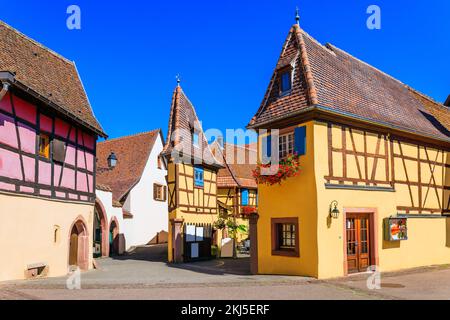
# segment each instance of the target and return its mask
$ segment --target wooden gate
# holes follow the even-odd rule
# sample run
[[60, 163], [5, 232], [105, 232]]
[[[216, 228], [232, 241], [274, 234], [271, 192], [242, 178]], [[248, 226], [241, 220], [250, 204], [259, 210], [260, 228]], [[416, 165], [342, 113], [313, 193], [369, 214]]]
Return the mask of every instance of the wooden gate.
[[183, 258], [184, 262], [207, 260], [212, 258], [211, 252], [212, 240], [213, 229], [211, 224], [185, 224], [183, 228], [183, 235], [184, 249]]

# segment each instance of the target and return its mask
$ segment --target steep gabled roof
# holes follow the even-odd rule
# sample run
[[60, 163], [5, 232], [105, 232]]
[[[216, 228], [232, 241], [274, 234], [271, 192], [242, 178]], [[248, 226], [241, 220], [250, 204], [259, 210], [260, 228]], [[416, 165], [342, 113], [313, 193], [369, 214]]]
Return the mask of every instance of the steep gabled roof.
[[252, 172], [256, 167], [257, 153], [256, 144], [242, 146], [226, 143], [224, 145], [222, 149], [216, 141], [210, 146], [215, 151], [216, 157], [223, 159], [224, 167], [218, 171], [217, 178], [217, 184], [218, 188], [228, 188], [232, 187], [247, 188], [257, 188], [257, 185], [253, 177]]
[[[97, 144], [97, 167], [96, 184], [104, 189], [106, 187], [113, 191], [113, 203], [117, 204], [122, 201], [124, 197], [140, 180], [147, 162], [156, 140], [159, 136], [162, 139], [161, 129], [157, 129], [152, 131], [118, 138], [104, 141]], [[113, 151], [118, 159], [116, 167], [111, 169], [108, 166], [107, 159]]]
[[[420, 98], [417, 91], [413, 90], [401, 82], [330, 44], [323, 46], [305, 32], [296, 24], [291, 28], [265, 96], [259, 110], [250, 122], [249, 127], [254, 128], [263, 127], [278, 120], [287, 118], [300, 113], [315, 110], [327, 111], [338, 116], [347, 116], [362, 121], [374, 123], [387, 127], [441, 140], [450, 141], [448, 130], [442, 130], [450, 117], [449, 109], [436, 102], [432, 103], [429, 98], [425, 99]], [[292, 93], [288, 95], [279, 97], [277, 76], [280, 70], [286, 64], [286, 60], [291, 62], [293, 73]]]
[[33, 91], [43, 99], [54, 104], [59, 108], [61, 112], [67, 113], [78, 122], [94, 131], [101, 136], [106, 136], [101, 126], [94, 115], [84, 88], [74, 62], [70, 61], [33, 40], [16, 30], [0, 20], [0, 71], [8, 71], [15, 74], [15, 84]]
[[[163, 149], [162, 154], [167, 156], [171, 154], [174, 149], [181, 150], [186, 150], [192, 153], [192, 160], [195, 156], [196, 159], [201, 161], [201, 163], [210, 165], [221, 169], [222, 165], [219, 160], [215, 158], [211, 151], [200, 122], [195, 111], [194, 107], [185, 94], [180, 86], [177, 86], [173, 93], [169, 121], [168, 134], [166, 143]], [[201, 154], [197, 157], [194, 151], [191, 132], [194, 130], [199, 134], [199, 142], [202, 144], [200, 149], [203, 156], [201, 160]]]

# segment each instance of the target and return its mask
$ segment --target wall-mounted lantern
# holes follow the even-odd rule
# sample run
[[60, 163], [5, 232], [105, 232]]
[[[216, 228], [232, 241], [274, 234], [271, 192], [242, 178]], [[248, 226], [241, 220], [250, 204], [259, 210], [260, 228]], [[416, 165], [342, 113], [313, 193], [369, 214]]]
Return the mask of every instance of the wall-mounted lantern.
[[331, 202], [330, 207], [330, 217], [335, 218], [333, 219], [338, 219], [340, 212], [337, 207], [338, 206], [338, 202], [335, 200]]
[[117, 158], [114, 152], [111, 152], [111, 153], [107, 159], [108, 163], [108, 165], [110, 168], [114, 168], [117, 164]]

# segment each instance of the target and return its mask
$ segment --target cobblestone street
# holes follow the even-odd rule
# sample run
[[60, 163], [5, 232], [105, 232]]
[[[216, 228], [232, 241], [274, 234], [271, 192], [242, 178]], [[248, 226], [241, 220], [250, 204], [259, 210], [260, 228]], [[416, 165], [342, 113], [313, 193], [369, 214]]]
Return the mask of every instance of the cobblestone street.
[[382, 290], [368, 290], [366, 284], [368, 274], [362, 274], [342, 279], [319, 281], [311, 278], [303, 277], [261, 275], [254, 276], [249, 274], [248, 265], [248, 258], [216, 260], [178, 265], [168, 265], [165, 261], [165, 245], [143, 248], [139, 248], [129, 255], [113, 259], [109, 258], [97, 260], [99, 269], [81, 273], [81, 290], [67, 290], [66, 285], [67, 277], [40, 279], [32, 281], [17, 281], [0, 284], [0, 299], [118, 299], [164, 299], [218, 299], [222, 300], [233, 299], [239, 300], [252, 299], [343, 299], [347, 300], [374, 299], [448, 299], [450, 295], [450, 268], [442, 266], [382, 275]]

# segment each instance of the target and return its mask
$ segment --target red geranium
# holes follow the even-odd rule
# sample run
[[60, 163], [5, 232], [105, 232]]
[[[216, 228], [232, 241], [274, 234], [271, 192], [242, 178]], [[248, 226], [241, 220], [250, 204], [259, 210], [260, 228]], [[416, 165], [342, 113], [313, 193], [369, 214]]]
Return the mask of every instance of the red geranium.
[[282, 181], [288, 179], [286, 178], [297, 176], [300, 172], [300, 166], [299, 157], [296, 153], [288, 155], [285, 159], [280, 161], [277, 172], [272, 175], [262, 175], [262, 169], [270, 168], [272, 164], [262, 164], [258, 163], [256, 169], [252, 173], [254, 178], [258, 184], [264, 184], [268, 185], [281, 184]]

